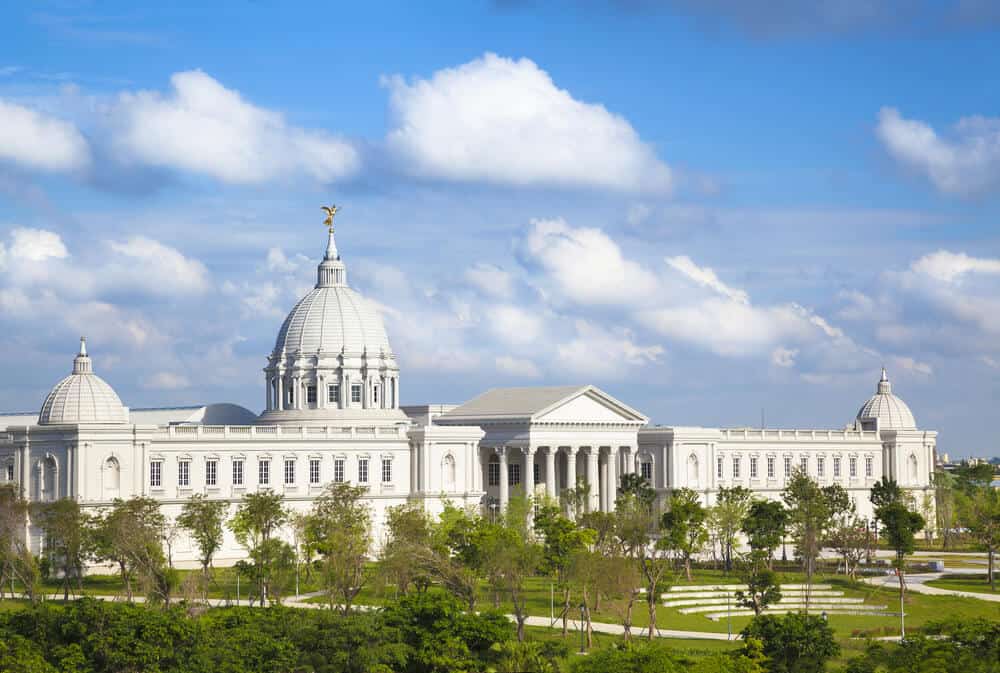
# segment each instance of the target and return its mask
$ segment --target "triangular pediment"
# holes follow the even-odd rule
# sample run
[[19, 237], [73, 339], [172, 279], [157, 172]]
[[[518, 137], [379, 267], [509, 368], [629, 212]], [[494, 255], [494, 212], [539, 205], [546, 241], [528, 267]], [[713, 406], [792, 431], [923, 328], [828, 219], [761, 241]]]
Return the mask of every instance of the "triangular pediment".
[[611, 423], [634, 422], [646, 423], [648, 419], [638, 412], [593, 386], [589, 386], [579, 389], [572, 394], [533, 415], [532, 422], [578, 423]]

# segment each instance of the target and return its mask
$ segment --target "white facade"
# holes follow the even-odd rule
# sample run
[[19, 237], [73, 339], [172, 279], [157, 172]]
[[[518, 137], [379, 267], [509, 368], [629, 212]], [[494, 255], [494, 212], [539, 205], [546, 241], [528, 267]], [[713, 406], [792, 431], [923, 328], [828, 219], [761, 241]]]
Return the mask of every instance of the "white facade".
[[[589, 486], [589, 508], [611, 510], [622, 475], [637, 472], [648, 478], [662, 496], [679, 487], [693, 488], [711, 505], [719, 488], [741, 484], [766, 497], [778, 497], [791, 468], [803, 465], [821, 484], [840, 483], [852, 494], [863, 517], [872, 514], [867, 491], [884, 475], [895, 479], [906, 489], [917, 492], [929, 490], [937, 433], [918, 430], [908, 406], [892, 394], [886, 373], [851, 425], [841, 430], [723, 429], [649, 426], [647, 417], [592, 386], [493, 389], [462, 405], [400, 406], [400, 370], [375, 306], [351, 289], [331, 232], [315, 287], [289, 312], [264, 369], [265, 409], [259, 416], [232, 404], [130, 411], [95, 372], [83, 339], [70, 375], [55, 386], [37, 414], [0, 415], [0, 484], [15, 481], [33, 502], [72, 497], [91, 510], [108, 506], [115, 499], [144, 495], [160, 500], [169, 519], [177, 517], [186, 499], [197, 492], [237, 505], [244, 494], [265, 488], [283, 494], [290, 509], [304, 511], [330, 481], [367, 485], [376, 545], [382, 541], [387, 508], [414, 501], [435, 513], [445, 501], [490, 511], [504, 506], [514, 492], [553, 497], [582, 481]], [[197, 550], [180, 534], [170, 547], [175, 563], [194, 563]], [[246, 553], [228, 534], [217, 561], [232, 562]], [[33, 544], [38, 548], [38, 532], [32, 529]]]

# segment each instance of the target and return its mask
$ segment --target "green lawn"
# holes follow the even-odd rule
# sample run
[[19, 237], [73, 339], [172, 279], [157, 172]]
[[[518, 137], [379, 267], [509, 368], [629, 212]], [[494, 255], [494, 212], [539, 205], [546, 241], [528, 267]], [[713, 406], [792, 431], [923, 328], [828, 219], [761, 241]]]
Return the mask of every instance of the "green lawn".
[[[927, 581], [927, 585], [940, 588], [988, 594], [993, 593], [995, 594], [1000, 593], [1000, 581], [997, 582], [999, 588], [995, 591], [991, 591], [990, 585], [986, 580], [986, 573], [980, 575], [970, 575], [966, 574], [958, 575], [946, 575], [938, 579]], [[996, 579], [1000, 580], [1000, 576]]]

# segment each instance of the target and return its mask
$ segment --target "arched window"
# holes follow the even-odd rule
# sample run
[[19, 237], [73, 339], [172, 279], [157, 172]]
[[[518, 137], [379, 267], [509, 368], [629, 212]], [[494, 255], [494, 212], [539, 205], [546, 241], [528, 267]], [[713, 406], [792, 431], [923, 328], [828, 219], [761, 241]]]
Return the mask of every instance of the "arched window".
[[102, 483], [104, 495], [104, 499], [108, 499], [117, 497], [120, 486], [120, 465], [117, 459], [113, 456], [106, 459], [103, 466], [102, 475]]
[[699, 481], [699, 462], [697, 456], [693, 453], [689, 455], [687, 462], [687, 478], [688, 484], [697, 484]]
[[456, 469], [455, 460], [451, 454], [447, 454], [442, 460], [442, 474], [445, 491], [450, 492], [455, 491]]
[[918, 478], [918, 463], [917, 458], [914, 454], [910, 454], [908, 461], [909, 473], [909, 478], [911, 483], [915, 483]]

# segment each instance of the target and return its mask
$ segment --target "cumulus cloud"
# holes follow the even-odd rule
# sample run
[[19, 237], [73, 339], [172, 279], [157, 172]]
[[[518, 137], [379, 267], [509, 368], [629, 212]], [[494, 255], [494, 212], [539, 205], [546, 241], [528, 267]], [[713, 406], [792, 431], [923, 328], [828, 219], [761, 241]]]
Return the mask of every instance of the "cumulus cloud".
[[904, 167], [926, 177], [940, 191], [946, 194], [962, 196], [974, 195], [994, 191], [1000, 186], [1000, 118], [973, 116], [960, 119], [946, 136], [939, 135], [928, 123], [904, 118], [896, 108], [884, 107], [880, 111], [876, 134], [891, 157]]
[[541, 374], [537, 366], [530, 360], [503, 355], [496, 358], [495, 363], [497, 370], [508, 375], [520, 378], [538, 378]]
[[797, 357], [799, 353], [799, 349], [790, 349], [782, 347], [777, 347], [771, 354], [771, 361], [775, 366], [783, 368], [790, 368], [795, 366]]
[[546, 185], [607, 188], [611, 190], [665, 192], [671, 188], [671, 171], [625, 119], [600, 105], [576, 100], [569, 92], [556, 86], [549, 74], [529, 59], [512, 60], [490, 53], [458, 67], [439, 70], [428, 79], [406, 80], [398, 75], [382, 79], [389, 92], [392, 126], [387, 137], [388, 148], [407, 163], [413, 174], [460, 181], [479, 181], [515, 185]]
[[62, 259], [68, 257], [68, 252], [58, 233], [45, 230], [25, 228], [16, 228], [11, 231], [12, 241], [10, 251], [10, 257], [14, 260], [21, 260], [29, 262], [40, 262], [51, 258]]
[[559, 364], [567, 370], [579, 376], [613, 379], [624, 377], [633, 367], [640, 367], [657, 362], [664, 352], [663, 347], [655, 344], [649, 345], [639, 345], [632, 330], [625, 328], [607, 329], [583, 319], [577, 319], [574, 324], [576, 334], [569, 340], [556, 346], [556, 354]]
[[200, 261], [186, 257], [179, 251], [155, 240], [144, 237], [134, 237], [122, 242], [109, 241], [109, 246], [112, 252], [118, 255], [106, 272], [127, 281], [131, 287], [142, 287], [151, 294], [171, 296], [204, 292], [210, 287], [209, 272]]
[[114, 136], [114, 149], [123, 161], [181, 170], [209, 176], [229, 183], [250, 184], [305, 175], [325, 183], [352, 175], [359, 169], [359, 153], [349, 142], [322, 131], [302, 129], [288, 124], [280, 113], [253, 105], [238, 92], [228, 88], [202, 71], [176, 72], [171, 78], [172, 89], [167, 95], [154, 90], [122, 93], [111, 109], [110, 115]]
[[571, 227], [562, 219], [534, 219], [531, 224], [522, 246], [527, 263], [543, 271], [547, 287], [570, 301], [583, 304], [633, 304], [642, 302], [657, 290], [658, 281], [655, 275], [625, 256], [619, 245], [600, 229]]
[[483, 263], [479, 263], [465, 270], [465, 280], [483, 293], [500, 298], [508, 298], [512, 296], [514, 291], [513, 279], [510, 273], [494, 265]]
[[56, 118], [30, 108], [0, 100], [0, 160], [7, 160], [31, 169], [55, 172], [69, 172], [81, 170], [90, 163], [90, 149], [85, 138], [73, 123]]
[[946, 283], [958, 283], [969, 274], [1000, 274], [1000, 259], [972, 257], [964, 253], [956, 253], [945, 250], [940, 250], [922, 257], [911, 264], [911, 269], [915, 272]]
[[190, 382], [185, 376], [171, 372], [162, 371], [154, 374], [147, 379], [144, 383], [144, 387], [155, 390], [178, 390], [190, 387]]

